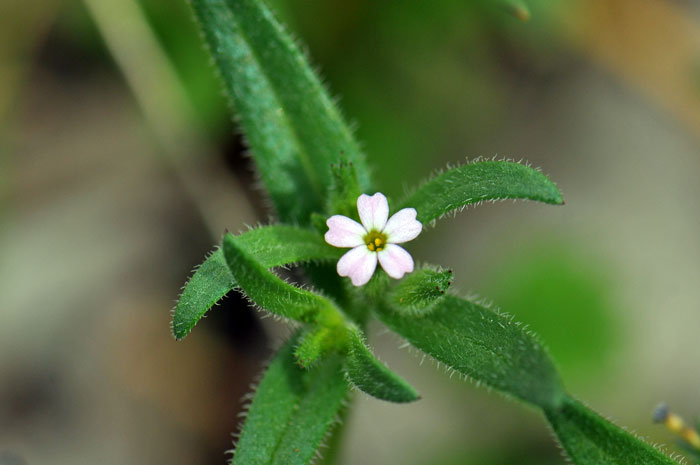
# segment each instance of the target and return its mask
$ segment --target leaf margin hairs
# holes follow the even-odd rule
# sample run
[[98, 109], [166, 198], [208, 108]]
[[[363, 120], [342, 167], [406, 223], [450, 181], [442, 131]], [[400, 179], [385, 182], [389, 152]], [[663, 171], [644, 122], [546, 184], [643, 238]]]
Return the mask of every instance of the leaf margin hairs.
[[[584, 403], [567, 394], [560, 406], [549, 409], [544, 409], [545, 418], [558, 443], [572, 462], [578, 465], [637, 465], [641, 463], [648, 465], [679, 465], [677, 461], [667, 455], [657, 446], [646, 441], [637, 435], [614, 423], [604, 418]], [[602, 440], [592, 440], [591, 436], [602, 436]]]
[[305, 52], [290, 36], [268, 6], [262, 0], [189, 0], [222, 82], [224, 91], [238, 118], [248, 141], [262, 179], [282, 221], [297, 221], [307, 225], [311, 212], [323, 210], [323, 197], [330, 185], [330, 164], [339, 162], [341, 157], [355, 164], [364, 190], [370, 185], [370, 173], [362, 150], [340, 110], [311, 66]]
[[418, 400], [422, 397], [408, 382], [389, 368], [375, 356], [367, 344], [363, 335], [358, 328], [349, 328], [348, 348], [345, 363], [345, 371], [350, 383], [359, 390], [378, 399], [395, 403], [410, 403]]
[[[465, 378], [525, 403], [543, 408], [551, 408], [559, 405], [565, 395], [565, 390], [558, 371], [549, 353], [536, 334], [510, 316], [474, 300], [462, 298], [452, 294], [446, 294], [430, 312], [414, 315], [399, 311], [387, 304], [375, 306], [375, 313], [381, 322], [404, 339], [411, 345], [442, 364], [451, 372], [457, 372]], [[491, 348], [484, 340], [483, 328], [478, 325], [491, 325], [496, 332], [518, 332], [522, 338], [517, 342], [529, 344], [538, 363], [532, 367], [541, 370], [538, 376], [528, 370], [518, 372], [519, 366], [512, 367], [502, 361], [513, 362], [506, 357], [518, 354], [519, 347], [498, 345]], [[460, 318], [469, 318], [468, 324], [475, 326], [470, 329], [472, 336], [454, 331]], [[480, 360], [464, 354], [481, 351], [493, 358]], [[465, 344], [468, 350], [452, 351], [445, 349], [445, 345]], [[439, 344], [431, 346], [430, 337], [440, 334]], [[499, 378], [504, 372], [509, 375], [517, 374], [521, 377], [515, 381], [505, 376]], [[447, 308], [451, 306], [458, 306], [457, 310]], [[507, 337], [502, 339], [512, 343]], [[512, 353], [504, 352], [512, 349]]]
[[[446, 168], [437, 171], [405, 195], [399, 204], [398, 209], [410, 207], [415, 208], [418, 214], [417, 219], [425, 224], [431, 224], [449, 214], [458, 212], [470, 205], [477, 205], [485, 201], [520, 200], [529, 200], [556, 205], [561, 205], [565, 203], [561, 192], [554, 182], [540, 170], [526, 163], [509, 159], [484, 158], [479, 157], [453, 166], [448, 164]], [[461, 195], [454, 199], [450, 200], [441, 197], [434, 192], [429, 192], [439, 189], [442, 184], [454, 183], [457, 179], [449, 179], [461, 175], [465, 178], [478, 173], [473, 173], [486, 166], [493, 168], [491, 175], [499, 169], [503, 170], [507, 167], [520, 171], [520, 175], [534, 176], [541, 184], [542, 189], [539, 194], [523, 192], [504, 192], [500, 194], [494, 191], [483, 193], [474, 192], [470, 195]], [[481, 183], [494, 183], [494, 178], [483, 176], [478, 179], [465, 180], [474, 184], [476, 180]], [[501, 186], [502, 189], [509, 189], [513, 186]], [[467, 184], [467, 188], [478, 189]], [[449, 194], [454, 194], [455, 190], [451, 190]], [[486, 189], [482, 184], [481, 189]], [[532, 183], [531, 188], [536, 186]]]
[[329, 320], [336, 322], [342, 318], [331, 301], [325, 297], [303, 288], [292, 285], [271, 272], [242, 247], [240, 240], [228, 232], [224, 236], [222, 249], [227, 264], [238, 286], [244, 295], [254, 304], [264, 310], [282, 317], [299, 321], [305, 323], [318, 322]]
[[[315, 230], [282, 224], [252, 227], [236, 236], [246, 243], [264, 266], [272, 267], [317, 261], [334, 260], [340, 257], [343, 251], [329, 246]], [[176, 340], [180, 340], [187, 336], [203, 316], [229, 292], [237, 286], [225, 261], [221, 246], [216, 246], [194, 270], [184, 285], [172, 312], [171, 331]], [[206, 287], [207, 273], [210, 267], [215, 267], [218, 284], [209, 297], [200, 291], [201, 287]], [[269, 247], [265, 243], [272, 239], [284, 239], [283, 246], [281, 240]], [[313, 252], [317, 246], [318, 253]], [[205, 285], [200, 285], [201, 280]]]
[[[254, 391], [249, 397], [252, 401], [245, 406], [245, 420], [239, 427], [230, 465], [268, 465], [307, 464], [312, 462], [319, 448], [338, 424], [340, 413], [346, 406], [350, 390], [342, 370], [342, 360], [337, 356], [323, 360], [317, 365], [307, 370], [297, 367], [293, 357], [293, 351], [298, 339], [298, 331], [280, 348], [267, 365]], [[311, 422], [313, 428], [293, 428], [290, 424], [301, 416], [310, 414], [309, 409], [299, 408], [305, 399], [313, 406], [319, 399], [319, 391], [327, 395], [324, 400], [328, 401], [325, 412], [321, 412], [320, 420]], [[287, 394], [287, 400], [291, 401], [286, 411], [286, 423], [279, 422], [280, 408], [273, 408], [275, 415], [269, 415], [264, 412], [270, 399], [276, 402], [280, 392]], [[273, 389], [275, 395], [270, 396], [268, 386], [278, 374], [280, 370], [284, 380], [278, 389]], [[303, 435], [312, 432], [312, 440], [301, 444], [294, 434]], [[331, 374], [335, 371], [335, 377], [329, 383], [328, 376], [321, 376], [316, 373], [324, 370]], [[259, 445], [261, 437], [266, 448]], [[262, 422], [261, 428], [255, 425]], [[272, 430], [274, 438], [269, 434]], [[289, 444], [295, 444], [290, 449]]]

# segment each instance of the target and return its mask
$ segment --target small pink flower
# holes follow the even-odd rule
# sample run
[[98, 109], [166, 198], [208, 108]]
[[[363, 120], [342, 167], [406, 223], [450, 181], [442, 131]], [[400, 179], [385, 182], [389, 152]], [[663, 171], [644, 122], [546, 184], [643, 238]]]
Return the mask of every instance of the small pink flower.
[[327, 243], [336, 247], [353, 248], [343, 255], [337, 263], [337, 271], [340, 276], [350, 277], [353, 285], [361, 286], [367, 283], [373, 275], [378, 261], [387, 274], [393, 278], [400, 279], [405, 274], [413, 271], [414, 263], [410, 254], [398, 244], [412, 240], [420, 234], [423, 226], [416, 219], [417, 211], [413, 208], [405, 208], [395, 213], [392, 217], [388, 219], [389, 209], [386, 197], [380, 193], [376, 193], [372, 196], [361, 194], [356, 203], [362, 224], [342, 215], [333, 215], [326, 222], [329, 229], [324, 236]]

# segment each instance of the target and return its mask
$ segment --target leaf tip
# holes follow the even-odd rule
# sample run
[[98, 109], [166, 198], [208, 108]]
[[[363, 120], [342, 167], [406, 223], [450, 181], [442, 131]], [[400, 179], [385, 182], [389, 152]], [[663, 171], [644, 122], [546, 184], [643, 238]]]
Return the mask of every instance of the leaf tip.
[[188, 335], [191, 329], [181, 320], [181, 316], [178, 311], [179, 305], [173, 309], [172, 313], [172, 317], [170, 325], [171, 334], [176, 341], [180, 341]]

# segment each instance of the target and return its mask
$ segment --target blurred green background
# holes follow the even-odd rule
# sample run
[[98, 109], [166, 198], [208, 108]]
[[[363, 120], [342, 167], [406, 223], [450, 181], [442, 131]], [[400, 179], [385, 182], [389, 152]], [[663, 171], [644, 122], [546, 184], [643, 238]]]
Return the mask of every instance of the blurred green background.
[[[509, 202], [472, 207], [426, 231], [410, 248], [416, 258], [455, 269], [455, 288], [487, 299], [537, 332], [552, 352], [569, 389], [600, 412], [657, 443], [672, 443], [669, 433], [650, 423], [650, 412], [662, 399], [690, 420], [700, 413], [697, 331], [700, 300], [700, 182], [700, 80], [700, 10], [695, 2], [675, 0], [531, 0], [531, 21], [519, 21], [499, 1], [274, 0], [271, 5], [309, 52], [367, 150], [381, 190], [396, 197], [438, 168], [480, 156], [523, 159], [543, 169], [563, 190], [567, 204], [561, 207]], [[169, 334], [170, 309], [185, 278], [227, 228], [234, 231], [269, 219], [271, 214], [184, 0], [35, 0], [30, 3], [8, 0], [0, 8], [0, 464], [161, 464], [222, 463], [238, 424], [243, 395], [289, 330], [271, 319], [263, 320], [232, 294], [182, 342], [176, 343]], [[341, 464], [454, 465], [561, 464], [565, 462], [539, 414], [445, 374], [377, 325], [371, 338], [379, 356], [423, 393], [420, 403], [398, 406], [356, 394], [341, 453]]]

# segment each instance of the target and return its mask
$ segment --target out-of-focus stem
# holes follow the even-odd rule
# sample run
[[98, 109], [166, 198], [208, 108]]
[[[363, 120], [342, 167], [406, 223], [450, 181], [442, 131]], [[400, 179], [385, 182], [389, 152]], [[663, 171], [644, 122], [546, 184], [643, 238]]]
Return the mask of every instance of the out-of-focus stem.
[[[193, 160], [205, 158], [213, 162], [213, 149], [206, 140], [188, 96], [174, 69], [148, 24], [143, 11], [135, 0], [84, 0], [108, 48], [131, 90], [147, 121], [163, 150], [164, 159], [175, 174], [187, 193], [191, 197], [211, 235], [218, 239], [223, 229], [215, 209], [211, 207], [214, 196], [221, 195], [221, 192], [212, 193], [209, 183], [194, 166]], [[229, 193], [227, 197], [242, 196], [241, 192]], [[232, 178], [230, 186], [236, 182]]]

